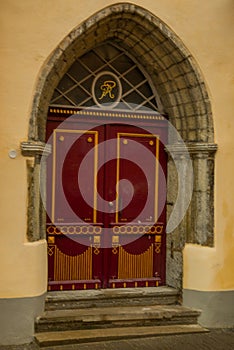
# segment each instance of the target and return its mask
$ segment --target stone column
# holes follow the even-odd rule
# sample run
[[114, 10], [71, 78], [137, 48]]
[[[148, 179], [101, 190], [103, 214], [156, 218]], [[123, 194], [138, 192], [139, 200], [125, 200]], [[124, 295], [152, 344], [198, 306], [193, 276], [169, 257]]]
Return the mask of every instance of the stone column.
[[169, 157], [168, 161], [167, 210], [168, 216], [167, 249], [167, 283], [181, 290], [182, 286], [183, 266], [182, 253], [185, 243], [190, 243], [213, 246], [213, 236], [214, 208], [213, 204], [214, 192], [214, 155], [217, 149], [217, 145], [204, 143], [177, 143], [166, 147]]
[[29, 141], [21, 143], [21, 152], [23, 156], [27, 157], [28, 185], [28, 200], [27, 237], [30, 242], [36, 241], [45, 238], [45, 222], [46, 214], [42, 200], [41, 195], [45, 197], [46, 181], [45, 164], [43, 164], [42, 156], [43, 154], [43, 158], [50, 154], [51, 150], [50, 150], [49, 146], [42, 142], [38, 141]]
[[190, 208], [189, 217], [189, 222], [190, 224], [188, 228], [186, 242], [191, 243], [199, 244], [207, 246], [213, 246], [214, 238], [213, 228], [214, 224], [214, 158], [217, 148], [217, 144], [210, 144], [197, 143], [193, 144], [187, 144], [190, 155], [193, 161], [194, 181], [194, 185], [193, 196]]
[[179, 289], [182, 288], [183, 264], [183, 256], [182, 254], [183, 248], [186, 242], [187, 220], [186, 214], [191, 201], [193, 185], [193, 167], [190, 155], [185, 144], [183, 143], [177, 143], [172, 145], [166, 146], [166, 150], [169, 156], [168, 159], [167, 204], [167, 280], [167, 284]]

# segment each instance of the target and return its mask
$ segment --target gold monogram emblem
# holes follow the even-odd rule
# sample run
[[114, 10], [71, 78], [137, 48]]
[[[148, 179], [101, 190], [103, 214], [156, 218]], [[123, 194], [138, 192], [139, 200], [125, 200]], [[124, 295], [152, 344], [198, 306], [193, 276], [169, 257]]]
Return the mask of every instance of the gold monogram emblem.
[[115, 81], [107, 80], [109, 81], [105, 81], [100, 87], [101, 91], [102, 89], [102, 94], [100, 98], [98, 99], [101, 100], [108, 95], [109, 95], [110, 98], [113, 99], [115, 98], [115, 96], [112, 92], [112, 90], [116, 87], [116, 83]]
[[117, 75], [109, 71], [105, 71], [98, 73], [94, 79], [92, 85], [92, 96], [95, 103], [99, 106], [105, 109], [107, 109], [115, 107], [120, 102], [122, 94], [122, 88], [120, 80]]

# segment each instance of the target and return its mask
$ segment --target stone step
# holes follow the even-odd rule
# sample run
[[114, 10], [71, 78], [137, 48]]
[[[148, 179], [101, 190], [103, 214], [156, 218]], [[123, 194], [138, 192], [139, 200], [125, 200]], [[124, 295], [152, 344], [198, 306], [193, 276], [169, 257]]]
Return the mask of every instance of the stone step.
[[75, 330], [56, 332], [49, 332], [39, 333], [35, 335], [35, 340], [40, 347], [49, 347], [59, 345], [90, 343], [94, 342], [103, 341], [123, 339], [129, 339], [149, 337], [164, 336], [174, 334], [184, 334], [197, 333], [208, 332], [208, 330], [201, 327], [201, 326], [194, 324], [196, 325], [182, 325], [160, 326], [138, 327], [115, 328], [87, 330]]
[[143, 326], [156, 326], [182, 324], [196, 324], [198, 316], [201, 315], [199, 311], [187, 308], [177, 305], [152, 305], [148, 306], [139, 306], [105, 307], [81, 309], [50, 310], [46, 312], [36, 320], [35, 327], [36, 332], [60, 331], [84, 329], [95, 329], [120, 327]]
[[45, 310], [51, 310], [84, 308], [117, 306], [132, 306], [161, 305], [159, 304], [168, 305], [178, 303], [178, 298], [179, 294], [176, 289], [168, 287], [150, 287], [146, 288], [126, 288], [110, 289], [90, 290], [70, 291], [50, 292], [47, 294]]

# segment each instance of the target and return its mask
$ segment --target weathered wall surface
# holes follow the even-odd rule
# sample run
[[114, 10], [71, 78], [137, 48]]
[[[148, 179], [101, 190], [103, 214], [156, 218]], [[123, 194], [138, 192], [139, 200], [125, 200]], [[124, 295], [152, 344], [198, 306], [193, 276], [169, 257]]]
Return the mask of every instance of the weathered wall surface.
[[[20, 142], [27, 140], [29, 122], [33, 97], [34, 97], [36, 82], [40, 74], [40, 70], [47, 58], [63, 38], [75, 27], [102, 8], [115, 3], [114, 1], [79, 1], [75, 0], [55, 1], [8, 0], [1, 3], [0, 22], [2, 27], [0, 48], [1, 72], [0, 92], [1, 96], [1, 129], [0, 145], [1, 149], [0, 168], [1, 204], [1, 228], [0, 249], [1, 275], [0, 298], [17, 298], [41, 295], [46, 291], [46, 245], [44, 240], [29, 244], [26, 237], [27, 227], [27, 173], [26, 160], [20, 154]], [[193, 56], [201, 70], [208, 88], [214, 117], [215, 141], [219, 147], [216, 157], [215, 180], [215, 248], [187, 245], [184, 251], [184, 290], [213, 291], [234, 290], [233, 274], [234, 258], [233, 252], [234, 244], [233, 201], [234, 188], [232, 176], [234, 171], [233, 154], [234, 141], [233, 137], [234, 123], [233, 113], [234, 107], [234, 98], [233, 60], [234, 52], [232, 35], [234, 28], [234, 3], [229, 0], [208, 0], [199, 3], [195, 0], [185, 1], [163, 1], [139, 0], [134, 3], [145, 8], [161, 19], [177, 34]], [[16, 159], [10, 159], [8, 152], [13, 149], [17, 152]]]

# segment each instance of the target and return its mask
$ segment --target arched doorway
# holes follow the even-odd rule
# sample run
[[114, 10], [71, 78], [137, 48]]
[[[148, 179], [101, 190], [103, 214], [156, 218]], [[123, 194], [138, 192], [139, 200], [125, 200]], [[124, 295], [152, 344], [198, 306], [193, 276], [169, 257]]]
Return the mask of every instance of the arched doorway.
[[[165, 285], [166, 211], [166, 168], [167, 120], [158, 111], [157, 95], [153, 92], [151, 79], [145, 75], [139, 64], [125, 50], [110, 42], [105, 42], [78, 58], [63, 76], [55, 90], [50, 103], [47, 125], [47, 141], [52, 147], [52, 154], [47, 161], [47, 226], [49, 277], [49, 290], [60, 290], [96, 288], [139, 287]], [[83, 161], [88, 163], [82, 168]]]
[[[187, 214], [179, 227], [167, 235], [167, 283], [177, 287], [181, 287], [183, 266], [182, 255], [183, 246], [187, 242], [213, 246], [213, 189], [214, 167], [214, 153], [217, 147], [213, 143], [214, 136], [211, 106], [204, 80], [196, 63], [181, 41], [161, 20], [145, 10], [135, 5], [123, 3], [111, 6], [96, 14], [71, 32], [61, 43], [48, 60], [43, 68], [38, 83], [33, 104], [29, 133], [29, 142], [22, 145], [22, 150], [26, 153], [40, 154], [45, 138], [46, 122], [49, 105], [55, 89], [63, 76], [76, 59], [105, 41], [110, 40], [118, 44], [140, 62], [144, 69], [151, 78], [161, 101], [160, 112], [165, 112], [186, 143], [194, 164], [195, 185], [193, 198]], [[40, 229], [42, 237], [44, 233], [45, 216], [38, 204], [29, 206], [29, 236], [32, 240], [39, 239], [33, 233], [33, 226], [32, 221], [36, 219], [36, 224]], [[168, 216], [175, 203], [177, 190], [175, 183], [176, 172], [172, 161], [169, 157], [168, 164], [168, 202], [172, 205], [168, 209]], [[37, 170], [36, 167], [29, 188], [29, 201], [33, 202], [39, 198], [34, 196]], [[178, 144], [173, 149], [177, 156], [181, 158], [181, 150]]]

